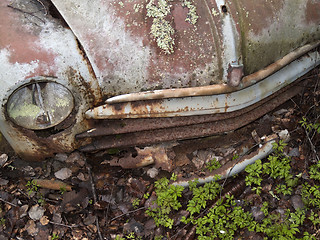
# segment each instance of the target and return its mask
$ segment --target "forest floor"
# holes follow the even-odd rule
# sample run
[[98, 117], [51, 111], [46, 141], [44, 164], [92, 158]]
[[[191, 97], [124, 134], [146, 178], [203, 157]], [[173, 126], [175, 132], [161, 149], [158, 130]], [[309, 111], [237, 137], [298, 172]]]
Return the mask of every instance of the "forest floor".
[[[182, 239], [320, 239], [320, 167], [319, 158], [320, 142], [319, 73], [315, 74], [313, 84], [305, 88], [303, 92], [265, 116], [245, 127], [228, 134], [208, 138], [164, 144], [142, 149], [138, 148], [122, 150], [116, 149], [89, 155], [85, 155], [78, 151], [68, 154], [58, 154], [54, 157], [43, 162], [25, 162], [10, 151], [0, 154], [0, 239], [34, 239], [39, 240], [52, 239]], [[219, 180], [202, 185], [191, 183], [191, 187], [181, 187], [169, 184], [169, 180], [181, 177], [205, 176], [219, 166], [246, 155], [245, 150], [258, 150], [264, 135], [271, 135], [282, 130], [288, 130], [291, 139], [286, 143], [280, 142], [274, 143], [275, 151], [267, 157], [246, 168], [246, 170], [225, 180]], [[149, 159], [157, 152], [156, 163], [135, 169], [124, 169], [115, 165], [120, 162]]]

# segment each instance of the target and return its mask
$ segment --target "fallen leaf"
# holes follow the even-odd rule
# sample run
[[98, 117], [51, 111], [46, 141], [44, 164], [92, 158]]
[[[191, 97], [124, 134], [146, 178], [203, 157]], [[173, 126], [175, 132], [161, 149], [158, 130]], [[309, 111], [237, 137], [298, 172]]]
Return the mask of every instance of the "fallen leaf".
[[54, 174], [56, 178], [63, 180], [68, 179], [70, 176], [71, 178], [72, 172], [69, 168], [63, 168], [61, 169]]
[[1, 155], [0, 156], [0, 167], [5, 166], [3, 165], [7, 162], [8, 158], [8, 155], [7, 154], [3, 154]]
[[50, 222], [47, 216], [43, 216], [42, 218], [41, 216], [40, 223], [44, 226], [46, 225]]
[[31, 219], [37, 221], [35, 220], [40, 220], [42, 217], [45, 211], [42, 207], [37, 204], [33, 206], [32, 206], [28, 213], [28, 214]]

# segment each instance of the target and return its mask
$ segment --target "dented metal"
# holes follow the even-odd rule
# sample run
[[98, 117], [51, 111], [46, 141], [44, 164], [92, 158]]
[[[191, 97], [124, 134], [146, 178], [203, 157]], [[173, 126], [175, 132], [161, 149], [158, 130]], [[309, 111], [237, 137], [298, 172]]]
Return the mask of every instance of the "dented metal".
[[[109, 134], [144, 131], [160, 126], [156, 142], [167, 139], [180, 139], [188, 136], [177, 132], [198, 123], [194, 137], [205, 136], [221, 130], [232, 130], [232, 122], [250, 111], [260, 111], [259, 107], [301, 76], [319, 64], [319, 54], [317, 49], [320, 39], [320, 2], [313, 0], [284, 0], [259, 2], [252, 0], [237, 0], [233, 1], [217, 0], [196, 1], [172, 0], [157, 1], [153, 0], [132, 0], [128, 1], [104, 0], [53, 0], [44, 2], [32, 0], [2, 0], [0, 5], [0, 99], [2, 107], [0, 115], [0, 130], [18, 154], [26, 158], [41, 159], [58, 152], [71, 151], [91, 141], [85, 138], [100, 131]], [[121, 118], [151, 118], [166, 117], [162, 125], [160, 120], [152, 119], [144, 126], [133, 125], [123, 129], [118, 126]], [[53, 91], [70, 93], [56, 98], [52, 91], [46, 91], [44, 85], [50, 82], [64, 87]], [[90, 120], [85, 117], [85, 112], [87, 117], [98, 119], [118, 119], [108, 123], [109, 133], [101, 127], [101, 120]], [[109, 138], [103, 148], [116, 145], [117, 139]], [[149, 144], [149, 139], [141, 138], [132, 144]], [[131, 140], [123, 139], [121, 145], [128, 146]], [[202, 117], [193, 116], [207, 113], [209, 121]], [[231, 125], [224, 127], [223, 119], [228, 119]], [[22, 90], [25, 102], [17, 99]], [[171, 127], [172, 134], [161, 131]], [[106, 98], [108, 104], [99, 106]], [[212, 127], [213, 131], [205, 131], [206, 127]], [[175, 116], [190, 116], [189, 119]], [[68, 104], [58, 104], [65, 100]], [[160, 136], [167, 133], [166, 139]]]

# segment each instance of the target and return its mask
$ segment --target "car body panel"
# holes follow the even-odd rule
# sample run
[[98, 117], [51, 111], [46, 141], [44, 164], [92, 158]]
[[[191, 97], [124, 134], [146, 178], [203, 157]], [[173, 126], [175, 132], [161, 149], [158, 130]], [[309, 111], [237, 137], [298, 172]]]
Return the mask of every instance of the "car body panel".
[[[157, 4], [153, 1], [136, 0], [132, 1], [98, 0], [89, 1], [81, 0], [52, 0], [55, 5], [82, 44], [96, 74], [103, 91], [104, 96], [109, 96], [142, 91], [160, 89], [192, 87], [226, 83], [228, 79], [228, 72], [232, 71], [234, 66], [243, 66], [245, 75], [253, 73], [269, 65], [299, 47], [320, 39], [320, 16], [314, 9], [320, 9], [319, 1], [307, 0], [300, 0], [296, 1], [286, 0], [261, 2], [240, 0], [234, 1], [215, 0], [207, 1], [191, 1], [196, 10], [197, 21], [193, 24], [185, 20], [189, 13], [187, 7], [183, 7], [183, 1], [162, 1]], [[168, 14], [164, 18], [173, 29], [172, 39], [174, 43], [172, 52], [168, 53], [157, 44], [157, 40], [152, 33], [153, 21], [159, 18], [156, 14], [148, 16], [150, 5], [161, 12], [161, 4], [171, 6]], [[163, 26], [164, 33], [167, 26]]]
[[[177, 112], [183, 107], [183, 115], [197, 115], [211, 102], [218, 98], [219, 111], [207, 111], [207, 113], [229, 112], [230, 106], [239, 100], [238, 109], [246, 107], [248, 102], [262, 99], [285, 86], [306, 72], [319, 64], [317, 45], [320, 38], [320, 2], [316, 0], [284, 0], [272, 1], [238, 0], [231, 1], [219, 0], [190, 1], [184, 0], [131, 0], [127, 1], [105, 0], [53, 0], [49, 1], [3, 0], [0, 4], [0, 99], [2, 108], [0, 114], [0, 130], [17, 153], [25, 159], [42, 159], [59, 152], [69, 152], [90, 141], [90, 139], [75, 140], [76, 135], [93, 127], [95, 122], [84, 117], [87, 111], [107, 108], [108, 114], [101, 118], [161, 117], [178, 116], [167, 112]], [[8, 117], [7, 106], [8, 98], [26, 86], [30, 87], [46, 81], [58, 83], [68, 89], [73, 96], [74, 108], [70, 115], [49, 129], [34, 130], [19, 126]], [[247, 81], [259, 88], [269, 85], [267, 77], [275, 78], [280, 75], [282, 84], [275, 83], [274, 87], [248, 96], [249, 100], [244, 102], [239, 98], [246, 97], [236, 92], [252, 86], [246, 85]], [[288, 80], [285, 72], [275, 75], [277, 71], [282, 71], [289, 64], [298, 64], [297, 71]], [[156, 104], [160, 102], [166, 105], [157, 105], [151, 114], [148, 105], [151, 100]], [[33, 115], [29, 108], [22, 108], [20, 115]], [[302, 46], [312, 47], [300, 54], [294, 54]], [[132, 92], [144, 98], [134, 99]], [[106, 98], [109, 104], [101, 106]], [[310, 59], [316, 63], [310, 65]], [[287, 62], [285, 58], [292, 55]]]
[[[1, 83], [0, 96], [2, 104], [2, 109], [0, 115], [0, 130], [17, 153], [27, 159], [42, 159], [56, 152], [69, 151], [73, 150], [78, 143], [74, 141], [75, 134], [87, 128], [87, 123], [83, 116], [82, 112], [101, 100], [101, 92], [91, 68], [83, 56], [79, 47], [76, 39], [71, 31], [63, 26], [60, 21], [50, 16], [43, 13], [40, 6], [35, 5], [28, 1], [19, 1], [13, 2], [5, 0], [0, 2], [0, 79]], [[43, 80], [48, 80], [56, 82], [65, 86], [74, 94], [76, 112], [75, 110], [69, 123], [59, 129], [42, 132], [34, 131], [18, 126], [8, 119], [6, 111], [6, 102], [8, 98], [15, 90], [24, 85]], [[27, 110], [24, 114], [28, 114]]]

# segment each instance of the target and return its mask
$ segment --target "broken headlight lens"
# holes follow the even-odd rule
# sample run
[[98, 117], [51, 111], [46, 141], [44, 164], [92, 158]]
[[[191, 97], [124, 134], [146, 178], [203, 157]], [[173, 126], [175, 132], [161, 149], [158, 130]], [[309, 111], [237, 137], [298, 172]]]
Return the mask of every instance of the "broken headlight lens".
[[7, 112], [9, 117], [13, 122], [22, 127], [34, 130], [40, 130], [49, 128], [55, 126], [60, 123], [68, 117], [74, 108], [74, 99], [72, 93], [67, 88], [60, 84], [53, 82], [34, 82], [26, 85], [16, 90], [9, 98], [7, 104]]

